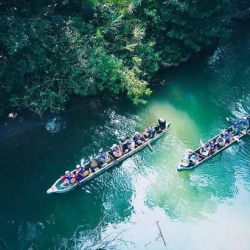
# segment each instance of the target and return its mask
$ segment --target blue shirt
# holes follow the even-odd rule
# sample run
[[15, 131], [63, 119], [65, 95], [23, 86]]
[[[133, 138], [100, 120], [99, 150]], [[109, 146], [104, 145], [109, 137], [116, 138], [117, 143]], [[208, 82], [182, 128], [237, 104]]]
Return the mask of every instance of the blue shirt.
[[248, 119], [244, 120], [242, 122], [242, 129], [246, 131], [247, 131], [249, 127], [249, 123]]

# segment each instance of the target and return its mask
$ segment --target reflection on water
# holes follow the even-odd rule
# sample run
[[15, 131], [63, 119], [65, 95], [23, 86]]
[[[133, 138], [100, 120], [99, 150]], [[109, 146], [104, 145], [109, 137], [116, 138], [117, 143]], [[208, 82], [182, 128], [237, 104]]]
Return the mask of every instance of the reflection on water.
[[61, 119], [63, 118], [59, 117], [56, 117], [48, 121], [45, 125], [46, 130], [51, 133], [57, 133], [61, 131], [62, 129], [66, 129], [66, 122]]
[[[181, 155], [186, 148], [198, 148], [200, 139], [206, 141], [228, 125], [225, 119], [228, 115], [241, 117], [249, 112], [250, 85], [248, 84], [250, 71], [249, 64], [250, 32], [243, 30], [244, 36], [235, 33], [230, 41], [222, 41], [213, 55], [198, 62], [191, 63], [182, 68], [167, 72], [163, 76], [167, 85], [157, 88], [145, 107], [134, 107], [126, 101], [115, 106], [98, 106], [90, 111], [84, 109], [49, 122], [46, 128], [42, 127], [10, 139], [1, 144], [0, 153], [3, 179], [1, 188], [0, 227], [1, 236], [0, 249], [63, 249], [67, 247], [71, 249], [102, 247], [104, 243], [117, 249], [166, 249], [162, 240], [159, 236], [158, 221], [167, 245], [167, 249], [214, 249], [249, 249], [250, 195], [250, 170], [249, 166], [250, 140], [247, 136], [240, 142], [227, 149], [193, 171], [177, 173], [176, 169]], [[152, 145], [153, 150], [146, 148], [95, 179], [67, 194], [51, 196], [45, 194], [47, 189], [66, 169], [72, 169], [83, 157], [87, 159], [102, 147], [107, 149], [113, 144], [157, 121], [160, 116], [171, 122], [169, 133]]]

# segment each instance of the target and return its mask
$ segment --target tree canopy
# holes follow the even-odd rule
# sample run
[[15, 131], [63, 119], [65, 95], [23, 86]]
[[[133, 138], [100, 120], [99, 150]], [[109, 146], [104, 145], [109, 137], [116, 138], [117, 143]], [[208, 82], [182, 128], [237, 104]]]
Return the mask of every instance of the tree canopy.
[[[111, 98], [120, 94], [125, 95], [136, 104], [145, 103], [147, 96], [151, 94], [150, 82], [157, 72], [162, 62], [177, 62], [191, 52], [200, 51], [203, 47], [212, 43], [219, 37], [228, 34], [226, 27], [231, 17], [231, 0], [162, 0], [82, 0], [74, 1], [64, 0], [60, 1], [54, 0], [4, 0], [0, 5], [0, 46], [1, 50], [0, 59], [1, 66], [0, 71], [0, 114], [12, 107], [25, 107], [40, 115], [46, 111], [58, 112], [64, 109], [66, 102], [75, 96], [91, 96], [102, 94]], [[241, 3], [246, 5], [246, 0]]]

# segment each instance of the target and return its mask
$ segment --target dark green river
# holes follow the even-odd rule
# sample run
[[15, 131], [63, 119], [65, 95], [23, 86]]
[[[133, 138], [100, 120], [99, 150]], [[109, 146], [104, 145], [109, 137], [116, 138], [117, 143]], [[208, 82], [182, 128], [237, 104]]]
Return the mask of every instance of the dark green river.
[[[225, 117], [241, 117], [250, 113], [250, 33], [249, 24], [240, 24], [229, 38], [220, 41], [216, 50], [209, 55], [172, 70], [165, 71], [161, 76], [166, 83], [155, 88], [147, 104], [142, 107], [135, 107], [127, 101], [99, 106], [90, 110], [80, 110], [61, 116], [61, 120], [57, 120], [55, 130], [41, 126], [17, 136], [0, 141], [1, 176], [0, 237], [0, 249], [160, 249], [178, 249], [204, 250], [231, 249], [246, 250], [250, 249], [250, 137], [246, 136], [240, 141], [194, 170], [178, 173], [176, 169], [185, 148], [198, 148], [200, 139], [207, 140], [217, 134], [224, 128], [228, 127]], [[66, 194], [49, 195], [45, 192], [65, 170], [74, 168], [83, 156], [87, 158], [101, 147], [108, 147], [136, 131], [140, 130], [156, 121], [160, 117], [164, 117], [171, 125], [168, 134], [153, 144], [153, 152], [148, 147], [95, 179]], [[166, 244], [160, 236], [160, 229]]]

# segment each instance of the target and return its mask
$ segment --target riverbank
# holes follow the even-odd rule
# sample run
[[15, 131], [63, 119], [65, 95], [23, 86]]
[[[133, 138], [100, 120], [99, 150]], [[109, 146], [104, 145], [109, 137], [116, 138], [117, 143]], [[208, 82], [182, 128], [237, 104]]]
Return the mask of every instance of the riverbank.
[[1, 118], [0, 123], [0, 141], [10, 137], [15, 136], [22, 133], [26, 131], [34, 128], [43, 124], [43, 122], [38, 116], [34, 115], [29, 112], [25, 111], [26, 112], [22, 111], [17, 113], [17, 112], [10, 113], [6, 116]]
[[[46, 125], [49, 121], [53, 121], [53, 119], [60, 119], [60, 115], [44, 114], [42, 118], [38, 115], [33, 113], [30, 111], [23, 109], [14, 110], [8, 114], [0, 118], [0, 141], [4, 140], [11, 137], [16, 136], [25, 132], [36, 128], [37, 127], [42, 126], [46, 127]], [[64, 113], [71, 113], [83, 109], [94, 110], [101, 106], [105, 104], [105, 100], [102, 100], [98, 97], [92, 98], [88, 98], [85, 99], [81, 98], [77, 98], [69, 103], [67, 109]]]

